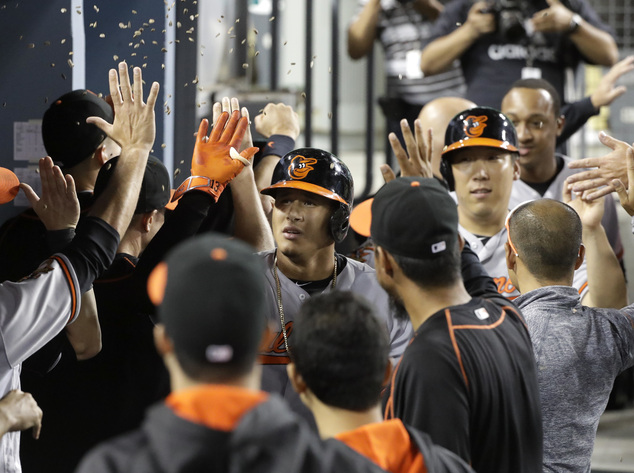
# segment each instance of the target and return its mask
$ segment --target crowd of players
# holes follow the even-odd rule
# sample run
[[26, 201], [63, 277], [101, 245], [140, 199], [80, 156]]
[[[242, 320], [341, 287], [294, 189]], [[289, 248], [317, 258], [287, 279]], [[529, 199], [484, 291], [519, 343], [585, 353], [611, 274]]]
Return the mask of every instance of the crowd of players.
[[[557, 152], [569, 116], [556, 87], [542, 78], [520, 79], [507, 85], [495, 109], [457, 96], [428, 101], [415, 122], [400, 121], [401, 138], [388, 136], [400, 169], [399, 178], [388, 165], [381, 168], [386, 183], [372, 199], [354, 207], [354, 181], [345, 163], [326, 150], [294, 147], [301, 130], [296, 112], [284, 104], [269, 104], [252, 120], [235, 98], [213, 104], [212, 125], [204, 118], [196, 136], [189, 177], [173, 192], [166, 168], [150, 154], [155, 138], [154, 108], [160, 85], [152, 84], [145, 100], [141, 69], [121, 64], [109, 73], [110, 94], [105, 100], [83, 89], [56, 99], [43, 116], [43, 140], [50, 157], [40, 159], [41, 197], [3, 168], [0, 183], [1, 202], [11, 201], [21, 187], [33, 207], [0, 227], [0, 342], [3, 346], [0, 373], [0, 472], [109, 472], [278, 471], [499, 472], [588, 471], [597, 427], [616, 376], [634, 364], [634, 308], [628, 305], [613, 191], [628, 214], [634, 215], [634, 149], [604, 134], [600, 139], [612, 151], [602, 157], [572, 161]], [[600, 45], [595, 27], [554, 0], [539, 18], [551, 14], [588, 58], [586, 33]], [[592, 113], [624, 92], [615, 81], [634, 66], [627, 57], [606, 74], [591, 101]], [[360, 246], [349, 257], [341, 253], [351, 224]], [[489, 14], [473, 6], [467, 14], [486, 33]], [[269, 141], [260, 151], [252, 145], [251, 125]]]

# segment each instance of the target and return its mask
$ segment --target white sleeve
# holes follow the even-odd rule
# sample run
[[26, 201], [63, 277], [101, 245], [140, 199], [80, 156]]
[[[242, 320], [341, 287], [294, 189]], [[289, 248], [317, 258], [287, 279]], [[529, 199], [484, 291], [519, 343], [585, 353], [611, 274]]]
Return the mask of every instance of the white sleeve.
[[17, 283], [7, 282], [0, 284], [0, 343], [4, 351], [0, 354], [0, 363], [15, 367], [47, 343], [77, 317], [80, 307], [80, 287], [74, 269], [65, 256], [58, 254], [43, 262], [31, 275]]
[[582, 264], [574, 273], [573, 286], [578, 292], [580, 296], [581, 301], [589, 291], [588, 285], [587, 266], [585, 258]]

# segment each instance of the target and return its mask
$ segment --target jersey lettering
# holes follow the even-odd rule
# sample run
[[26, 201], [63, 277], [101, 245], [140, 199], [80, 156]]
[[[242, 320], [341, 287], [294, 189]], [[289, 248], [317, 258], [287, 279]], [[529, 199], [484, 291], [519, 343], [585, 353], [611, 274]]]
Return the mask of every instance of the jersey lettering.
[[502, 276], [502, 277], [493, 278], [495, 283], [496, 283], [498, 292], [503, 295], [513, 294], [516, 290], [516, 289], [512, 282], [510, 278]]

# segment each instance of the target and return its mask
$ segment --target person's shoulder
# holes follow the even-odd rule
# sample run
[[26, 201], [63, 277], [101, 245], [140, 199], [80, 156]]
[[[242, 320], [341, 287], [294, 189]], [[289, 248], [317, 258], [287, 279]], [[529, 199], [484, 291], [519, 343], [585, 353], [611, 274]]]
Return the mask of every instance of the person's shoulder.
[[271, 249], [273, 250], [269, 250], [258, 252], [255, 254], [260, 257], [261, 257], [264, 262], [266, 266], [270, 266], [272, 267], [275, 260], [276, 249]]
[[347, 261], [346, 266], [347, 267], [356, 274], [363, 274], [374, 275], [376, 270], [366, 263], [353, 259], [349, 257], [345, 257]]
[[138, 462], [134, 462], [132, 459], [148, 451], [148, 443], [147, 438], [142, 430], [137, 430], [115, 438], [101, 444], [89, 451], [79, 464], [76, 473], [117, 473], [121, 472], [148, 473], [154, 471], [150, 462], [147, 463], [145, 468]]

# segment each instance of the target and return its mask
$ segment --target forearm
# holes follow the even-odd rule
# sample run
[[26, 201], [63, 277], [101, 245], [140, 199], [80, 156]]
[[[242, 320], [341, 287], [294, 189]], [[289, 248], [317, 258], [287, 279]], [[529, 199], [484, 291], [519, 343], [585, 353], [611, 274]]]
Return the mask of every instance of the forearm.
[[627, 305], [627, 290], [624, 275], [619, 263], [610, 245], [603, 227], [599, 224], [598, 228], [591, 229], [583, 228], [583, 243], [586, 249], [586, 260], [588, 284], [588, 293], [583, 299], [584, 305], [595, 307], [612, 308], [621, 308]]
[[433, 75], [444, 71], [452, 64], [454, 60], [459, 59], [471, 46], [479, 37], [478, 33], [466, 24], [464, 24], [448, 35], [437, 39], [428, 44], [423, 50], [421, 54], [420, 64], [422, 72], [426, 75]]
[[355, 21], [351, 23], [348, 29], [348, 53], [352, 59], [358, 59], [364, 56], [371, 50], [376, 34], [376, 27], [381, 7], [380, 0], [370, 0], [364, 7]]
[[85, 360], [94, 357], [100, 352], [102, 347], [101, 332], [96, 302], [93, 290], [91, 289], [82, 295], [81, 306], [80, 312], [77, 318], [69, 325], [65, 329], [67, 337], [74, 350], [78, 360]]
[[275, 247], [272, 231], [264, 211], [252, 169], [243, 169], [241, 174], [231, 182], [233, 203], [234, 204], [235, 220], [234, 236], [243, 240], [255, 247], [257, 251], [264, 251]]
[[461, 254], [461, 273], [465, 288], [472, 297], [499, 296], [496, 284], [484, 268], [475, 252], [474, 252], [466, 242]]
[[618, 49], [614, 38], [608, 33], [592, 25], [583, 19], [578, 28], [574, 33], [570, 34], [570, 38], [582, 54], [591, 62], [599, 65], [610, 66], [614, 65], [618, 59]]
[[413, 3], [414, 8], [420, 13], [431, 20], [435, 20], [444, 9], [444, 5], [437, 0], [415, 0]]

